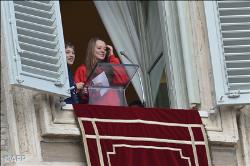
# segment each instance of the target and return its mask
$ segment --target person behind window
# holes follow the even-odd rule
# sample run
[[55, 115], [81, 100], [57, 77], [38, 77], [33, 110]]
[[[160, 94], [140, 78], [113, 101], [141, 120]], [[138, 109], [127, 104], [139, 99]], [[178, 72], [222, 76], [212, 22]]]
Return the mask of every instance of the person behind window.
[[76, 85], [75, 83], [72, 72], [70, 68], [74, 63], [75, 57], [75, 46], [68, 42], [66, 42], [65, 45], [66, 58], [67, 62], [68, 74], [70, 86], [70, 89], [71, 97], [68, 98], [63, 101], [67, 104], [72, 104], [79, 103], [79, 100], [77, 94], [77, 89], [83, 89], [83, 87], [84, 83], [80, 82], [79, 81]]
[[[74, 77], [76, 82], [82, 82], [86, 83], [87, 79], [91, 72], [94, 68], [97, 63], [105, 62], [113, 64], [120, 64], [120, 60], [114, 55], [113, 48], [111, 45], [107, 45], [104, 41], [97, 37], [94, 37], [89, 40], [86, 52], [86, 56], [85, 63], [87, 64], [84, 64], [78, 67], [75, 73], [75, 77]], [[110, 105], [117, 106], [122, 105], [118, 94], [113, 91], [108, 91], [105, 95], [101, 97], [97, 95], [91, 96], [92, 98], [95, 97], [95, 103], [93, 104], [100, 105]], [[112, 78], [112, 82], [116, 85], [120, 83], [121, 84], [124, 82], [128, 81], [128, 77], [125, 70], [123, 70], [123, 71], [118, 68], [113, 67], [114, 72], [114, 76]], [[88, 95], [85, 90], [85, 92], [84, 93], [80, 93], [82, 94], [81, 99], [82, 99], [81, 103], [88, 103]]]

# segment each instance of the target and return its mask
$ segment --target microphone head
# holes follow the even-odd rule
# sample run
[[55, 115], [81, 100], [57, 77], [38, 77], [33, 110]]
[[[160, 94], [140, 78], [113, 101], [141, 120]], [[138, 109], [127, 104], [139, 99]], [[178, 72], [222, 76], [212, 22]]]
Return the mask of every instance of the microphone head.
[[122, 55], [125, 55], [125, 52], [124, 51], [120, 51], [121, 56]]
[[120, 54], [124, 57], [131, 63], [133, 64], [133, 61], [126, 55], [125, 51], [120, 51]]

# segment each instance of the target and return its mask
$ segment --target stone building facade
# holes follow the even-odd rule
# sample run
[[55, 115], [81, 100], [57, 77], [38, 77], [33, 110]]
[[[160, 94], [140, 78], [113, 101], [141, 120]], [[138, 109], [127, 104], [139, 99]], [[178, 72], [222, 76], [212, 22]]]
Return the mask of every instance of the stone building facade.
[[[79, 128], [75, 120], [73, 112], [69, 110], [62, 110], [59, 102], [60, 97], [56, 95], [11, 85], [9, 78], [9, 72], [12, 68], [8, 64], [6, 49], [8, 49], [7, 36], [2, 25], [6, 23], [2, 21], [1, 26], [1, 165], [50, 165], [81, 166], [86, 165], [86, 161]], [[214, 82], [214, 73], [212, 69], [211, 51], [209, 45], [209, 39], [207, 22], [204, 2], [197, 2], [191, 1], [183, 3], [172, 1], [161, 2], [161, 11], [165, 11], [162, 17], [162, 23], [161, 28], [169, 33], [167, 39], [173, 39], [170, 41], [163, 41], [165, 53], [175, 55], [179, 54], [184, 55], [187, 50], [192, 51], [194, 68], [196, 69], [199, 89], [200, 103], [192, 106], [197, 107], [199, 111], [206, 129], [208, 140], [210, 155], [210, 164], [217, 166], [246, 166], [250, 164], [250, 97], [248, 103], [240, 104], [233, 104], [217, 105], [215, 97], [216, 89]], [[179, 19], [175, 19], [171, 12], [177, 14]], [[178, 66], [174, 67], [172, 72], [178, 72]], [[178, 24], [179, 29], [175, 29], [175, 24]], [[177, 53], [180, 48], [181, 53]], [[250, 46], [248, 43], [248, 51]], [[178, 43], [177, 39], [181, 40]], [[3, 14], [1, 12], [1, 19]]]

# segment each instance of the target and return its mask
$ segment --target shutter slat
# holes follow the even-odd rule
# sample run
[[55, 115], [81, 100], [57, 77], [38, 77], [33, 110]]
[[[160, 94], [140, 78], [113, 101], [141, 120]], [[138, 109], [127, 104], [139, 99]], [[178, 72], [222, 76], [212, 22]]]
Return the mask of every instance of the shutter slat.
[[41, 17], [37, 16], [35, 16], [23, 13], [16, 11], [15, 13], [16, 19], [24, 20], [29, 22], [33, 22], [39, 24], [48, 26], [52, 26], [54, 22], [54, 20]]
[[223, 39], [223, 42], [226, 47], [236, 45], [236, 46], [239, 45], [246, 45], [244, 46], [250, 45], [250, 37], [247, 37], [243, 38], [229, 38]]
[[40, 10], [49, 11], [50, 11], [52, 6], [51, 2], [47, 1], [14, 1], [14, 4], [17, 4], [25, 6], [36, 9]]
[[235, 11], [235, 10], [240, 12], [241, 11], [249, 11], [250, 9], [250, 7], [242, 7], [236, 8], [238, 7], [233, 8], [227, 7], [229, 8], [220, 8], [219, 10], [220, 12], [227, 11]]
[[[250, 41], [250, 37], [244, 37], [240, 38], [224, 38], [223, 41], [239, 41], [237, 40], [246, 41]], [[248, 42], [248, 44], [249, 44], [249, 43]]]
[[238, 26], [243, 25], [250, 25], [250, 22], [244, 23], [240, 22], [236, 23], [230, 23], [232, 22], [228, 23], [221, 23], [222, 26], [229, 26], [234, 25]]
[[231, 83], [239, 83], [237, 82], [245, 83], [249, 83], [250, 85], [250, 75], [241, 75], [237, 76], [238, 75], [234, 76], [230, 76], [228, 77]]
[[243, 68], [246, 68], [250, 66], [250, 60], [236, 60], [232, 61], [226, 61], [226, 64], [228, 68], [241, 68], [239, 67]]
[[249, 60], [250, 60], [250, 53], [246, 52], [242, 52], [244, 53], [226, 53], [225, 55], [225, 59], [226, 61], [241, 60], [246, 60], [244, 59]]
[[226, 48], [237, 48], [241, 49], [244, 48], [248, 48], [250, 45], [231, 45], [227, 46], [223, 46]]
[[220, 16], [221, 19], [228, 19], [226, 18], [233, 19], [246, 18], [250, 19], [249, 18], [250, 13], [249, 15], [232, 15]]
[[244, 74], [242, 75], [246, 74], [249, 75], [250, 74], [249, 69], [250, 71], [250, 67], [246, 68], [227, 68], [227, 72], [229, 73], [229, 76], [231, 72], [232, 74], [230, 75], [237, 75]]
[[49, 34], [53, 34], [55, 30], [55, 26], [47, 26], [39, 24], [38, 24], [31, 22], [26, 21], [17, 19], [16, 22], [17, 20], [17, 27], [29, 28], [29, 29], [37, 31], [42, 32]]
[[250, 88], [249, 85], [250, 87], [250, 82], [246, 83], [231, 83], [228, 85], [233, 86], [237, 86], [244, 85], [246, 87], [247, 85], [249, 89]]
[[249, 1], [218, 1], [218, 3], [219, 9], [228, 8], [241, 8], [248, 7], [250, 6]]
[[229, 48], [225, 47], [224, 50], [225, 53], [232, 52], [230, 53], [234, 53], [239, 52], [237, 53], [244, 52], [249, 52], [250, 50], [250, 48], [248, 47], [234, 48], [233, 47]]
[[52, 49], [56, 49], [57, 48], [57, 44], [56, 42], [52, 42], [36, 38], [30, 37], [31, 36], [22, 35], [18, 35], [18, 38], [20, 42], [27, 43], [33, 43], [35, 45], [41, 45], [39, 46]]
[[244, 31], [232, 31], [231, 33], [227, 33], [223, 32], [222, 33], [223, 38], [239, 38], [250, 37], [250, 34], [248, 30]]
[[[244, 85], [246, 87], [250, 85], [249, 78], [248, 80], [240, 79], [230, 79], [231, 83], [230, 82], [230, 86], [236, 88], [238, 85], [242, 85], [240, 86]], [[241, 83], [240, 84], [237, 82], [241, 81]], [[235, 90], [237, 89], [233, 89]]]
[[240, 33], [245, 32], [249, 33], [250, 31], [250, 30], [246, 29], [242, 30], [226, 30], [221, 32], [226, 34], [229, 33]]
[[230, 90], [241, 90], [241, 92], [248, 92], [248, 91], [250, 88], [250, 83], [230, 83], [229, 86]]
[[225, 53], [225, 56], [250, 56], [250, 52], [243, 52], [241, 53]]
[[56, 56], [58, 51], [57, 49], [51, 49], [35, 45], [27, 43], [19, 42], [21, 49], [33, 52], [40, 53], [38, 54], [52, 55]]
[[41, 32], [34, 30], [26, 28], [18, 27], [17, 26], [17, 30], [18, 34], [21, 34], [33, 37], [34, 38], [39, 38], [45, 40], [51, 41], [55, 41], [57, 36], [58, 35], [52, 34]]
[[44, 79], [50, 81], [56, 82], [56, 79], [54, 79], [59, 77], [59, 73], [54, 72], [50, 71], [37, 68], [24, 65], [22, 67], [23, 72], [21, 73], [24, 75], [33, 77], [41, 79]]
[[234, 23], [249, 23], [250, 21], [250, 19], [247, 17], [240, 17], [236, 18], [232, 17], [227, 17], [229, 18], [224, 18], [220, 20], [222, 24], [225, 23], [231, 23], [229, 22]]
[[231, 24], [223, 23], [222, 26], [222, 31], [238, 30], [241, 30], [250, 29], [250, 23], [244, 23], [240, 24], [234, 23], [236, 24]]
[[32, 59], [39, 61], [43, 61], [43, 62], [55, 64], [58, 63], [59, 59], [58, 57], [53, 57], [46, 55], [33, 52], [29, 51], [23, 50], [22, 57]]
[[239, 23], [221, 23], [221, 25], [222, 31], [235, 30], [243, 30], [250, 29], [250, 22], [243, 22], [245, 23], [241, 22], [237, 22]]
[[58, 72], [59, 66], [60, 65], [48, 63], [44, 62], [31, 59], [27, 58], [21, 57], [22, 64], [27, 66], [34, 67], [47, 70], [55, 72]]
[[225, 56], [225, 58], [226, 61], [243, 60], [250, 60], [250, 54], [244, 54], [246, 53], [239, 54], [241, 53], [233, 54], [231, 53]]
[[14, 6], [16, 11], [18, 11], [22, 13], [25, 13], [30, 15], [39, 16], [44, 18], [51, 19], [53, 14], [53, 12], [51, 11], [46, 11], [42, 10], [29, 7], [19, 4], [15, 4]]
[[250, 50], [250, 45], [228, 45], [228, 47], [225, 43], [224, 50], [226, 53], [229, 52], [249, 52]]
[[[229, 78], [248, 78], [249, 80], [250, 76], [250, 75], [232, 75], [234, 76], [229, 76]], [[249, 81], [250, 83], [250, 80]]]

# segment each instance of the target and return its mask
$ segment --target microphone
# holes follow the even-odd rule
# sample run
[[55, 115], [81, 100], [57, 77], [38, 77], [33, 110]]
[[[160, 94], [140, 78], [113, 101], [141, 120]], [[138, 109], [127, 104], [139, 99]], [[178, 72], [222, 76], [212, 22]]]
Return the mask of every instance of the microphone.
[[132, 60], [129, 59], [131, 58], [128, 58], [124, 51], [120, 51], [121, 56], [122, 55], [133, 64]]
[[[143, 99], [142, 103], [144, 107], [145, 105], [145, 97], [144, 88], [143, 88], [141, 76], [139, 71], [137, 71], [139, 77], [140, 85], [142, 92], [142, 101]], [[120, 51], [120, 54], [125, 57], [128, 61], [130, 61], [131, 64], [134, 64], [132, 60], [126, 55], [125, 51]], [[140, 68], [139, 64], [137, 64], [139, 67]]]

